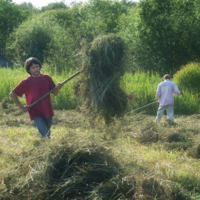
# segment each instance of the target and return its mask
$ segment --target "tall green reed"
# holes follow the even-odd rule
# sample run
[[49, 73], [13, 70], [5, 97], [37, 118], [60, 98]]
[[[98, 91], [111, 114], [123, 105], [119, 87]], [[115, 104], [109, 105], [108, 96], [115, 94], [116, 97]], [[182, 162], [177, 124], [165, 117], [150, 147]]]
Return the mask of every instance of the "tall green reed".
[[[135, 95], [134, 103], [135, 102], [131, 108], [133, 110], [141, 107], [153, 102], [157, 100], [156, 95], [156, 90], [158, 85], [162, 80], [159, 76], [158, 74], [153, 75], [148, 72], [147, 73], [137, 72], [135, 74], [127, 73], [124, 75], [125, 89], [128, 92], [133, 92]], [[144, 110], [149, 114], [155, 114], [157, 110], [158, 104], [159, 103], [157, 103], [140, 110], [139, 111], [139, 112]]]
[[[157, 74], [152, 74], [148, 72], [144, 73], [145, 72], [137, 72], [134, 74], [128, 73], [124, 75], [124, 87], [127, 92], [133, 92], [135, 95], [135, 102], [131, 108], [133, 110], [139, 108], [157, 100], [156, 95], [156, 91], [159, 83], [163, 81], [162, 77], [161, 77]], [[184, 95], [179, 96], [175, 96], [175, 101], [174, 105], [175, 109], [175, 114], [182, 115], [193, 114], [198, 113], [200, 112], [199, 99], [198, 94], [192, 92], [188, 90], [183, 90]], [[136, 112], [144, 111], [148, 114], [156, 114], [159, 104], [155, 103]]]
[[13, 68], [15, 69], [5, 68], [0, 68], [0, 75], [1, 73], [0, 80], [0, 86], [1, 90], [0, 95], [0, 101], [1, 101], [7, 96], [9, 96], [9, 94], [14, 87], [23, 79], [27, 76], [23, 68], [17, 68], [19, 69]]
[[[19, 67], [21, 68], [16, 68], [12, 69], [8, 68], [0, 68], [0, 75], [1, 73], [0, 80], [0, 86], [1, 90], [0, 95], [0, 101], [2, 101], [5, 97], [9, 96], [9, 94], [14, 87], [23, 79], [29, 76], [29, 74], [23, 69], [25, 68]], [[59, 92], [57, 96], [51, 95], [53, 107], [56, 109], [75, 109], [77, 105], [77, 99], [74, 95], [73, 88], [73, 84], [74, 80], [70, 80], [70, 81], [63, 85], [62, 89]], [[60, 74], [59, 74], [55, 71], [53, 72], [48, 70], [48, 66], [44, 66], [41, 71], [41, 73], [47, 74], [51, 76], [53, 81], [56, 83], [61, 82], [71, 76], [74, 73], [71, 71], [64, 71]], [[20, 98], [19, 96], [19, 99], [22, 104], [26, 104], [24, 95]]]
[[[156, 90], [159, 83], [163, 81], [161, 77], [157, 74], [152, 74], [148, 72], [137, 72], [133, 74], [131, 73], [126, 73], [123, 78], [122, 82], [122, 86], [126, 92], [134, 92], [135, 96], [134, 101], [130, 109], [133, 110], [141, 107], [153, 102], [157, 100], [156, 95]], [[23, 79], [29, 76], [23, 67], [11, 69], [9, 68], [0, 68], [0, 86], [1, 90], [0, 95], [0, 102], [7, 96], [9, 96], [10, 91]], [[59, 92], [57, 96], [51, 95], [53, 107], [56, 109], [64, 109], [68, 110], [77, 108], [78, 104], [78, 98], [74, 95], [73, 84], [77, 77], [64, 84], [62, 88]], [[175, 114], [183, 115], [199, 113], [200, 109], [198, 95], [188, 90], [183, 90], [184, 96], [175, 97]], [[63, 81], [69, 77], [75, 72], [71, 70], [66, 71], [62, 71], [62, 73], [57, 73], [55, 69], [54, 71], [49, 70], [48, 66], [44, 66], [42, 69], [42, 73], [50, 75], [55, 83]], [[148, 114], [156, 114], [159, 103], [155, 103], [136, 112], [144, 111]], [[24, 96], [19, 100], [25, 105], [25, 100]]]

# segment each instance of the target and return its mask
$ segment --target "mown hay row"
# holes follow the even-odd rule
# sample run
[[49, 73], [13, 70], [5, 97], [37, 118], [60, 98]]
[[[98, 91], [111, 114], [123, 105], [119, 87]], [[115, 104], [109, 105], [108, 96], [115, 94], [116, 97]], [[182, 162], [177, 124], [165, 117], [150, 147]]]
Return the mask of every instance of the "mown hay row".
[[4, 178], [4, 191], [0, 197], [1, 200], [6, 199], [13, 199], [28, 200], [41, 199], [45, 200], [54, 199], [110, 199], [122, 198], [124, 199], [133, 196], [135, 191], [134, 186], [134, 182], [127, 180], [129, 179], [123, 180], [123, 171], [119, 164], [111, 155], [106, 148], [96, 145], [88, 145], [87, 147], [81, 146], [83, 147], [72, 146], [65, 144], [63, 144], [48, 150], [49, 151], [42, 155], [42, 147], [40, 144], [40, 152], [34, 153], [38, 154], [36, 160], [29, 159], [32, 152], [30, 152], [29, 158], [25, 158], [23, 165], [19, 164], [19, 167], [15, 169]]

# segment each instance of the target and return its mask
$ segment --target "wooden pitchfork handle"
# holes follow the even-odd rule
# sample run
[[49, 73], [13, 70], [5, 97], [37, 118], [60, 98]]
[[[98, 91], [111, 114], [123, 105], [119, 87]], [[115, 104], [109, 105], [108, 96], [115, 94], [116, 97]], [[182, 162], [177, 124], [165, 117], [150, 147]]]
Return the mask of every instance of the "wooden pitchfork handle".
[[[26, 107], [29, 108], [30, 108], [36, 104], [48, 95], [53, 92], [56, 88], [55, 87], [48, 92], [42, 96], [34, 102], [32, 103], [28, 106]], [[61, 83], [62, 85], [70, 80], [81, 73], [84, 69], [83, 69], [79, 71], [74, 74], [62, 82]]]
[[131, 111], [132, 112], [136, 111], [151, 105], [159, 102], [158, 100], [156, 101], [155, 101], [146, 105]]

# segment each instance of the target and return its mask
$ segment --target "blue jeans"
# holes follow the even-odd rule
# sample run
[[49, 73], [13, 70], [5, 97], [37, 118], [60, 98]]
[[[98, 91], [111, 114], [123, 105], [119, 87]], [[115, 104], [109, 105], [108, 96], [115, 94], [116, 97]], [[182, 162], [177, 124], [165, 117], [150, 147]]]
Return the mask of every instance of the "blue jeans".
[[174, 112], [174, 105], [172, 104], [171, 104], [164, 106], [160, 106], [159, 104], [159, 106], [156, 119], [156, 122], [159, 122], [160, 121], [163, 114], [166, 109], [167, 113], [167, 118], [172, 121], [174, 121], [174, 116], [173, 118]]
[[52, 123], [52, 117], [46, 118], [44, 118], [40, 116], [34, 119], [34, 121], [36, 126], [39, 131], [40, 135], [41, 138], [46, 137], [50, 138], [50, 130]]

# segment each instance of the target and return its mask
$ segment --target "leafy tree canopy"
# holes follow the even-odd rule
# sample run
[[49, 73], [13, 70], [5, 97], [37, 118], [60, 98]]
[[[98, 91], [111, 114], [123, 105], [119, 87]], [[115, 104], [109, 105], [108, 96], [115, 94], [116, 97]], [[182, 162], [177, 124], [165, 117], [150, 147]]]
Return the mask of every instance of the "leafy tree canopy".
[[29, 2], [29, 3], [24, 2], [20, 4], [16, 4], [16, 5], [21, 12], [22, 12], [24, 17], [23, 21], [24, 21], [33, 16], [34, 15], [41, 13], [41, 10], [33, 6], [33, 4]]
[[198, 4], [196, 0], [155, 0], [151, 1], [147, 0], [143, 0], [139, 5], [139, 9], [140, 21], [138, 24], [139, 37], [137, 39], [135, 54], [136, 61], [142, 69], [151, 69], [155, 71], [159, 71], [161, 73], [175, 73], [182, 65], [186, 64], [191, 61], [197, 60], [199, 59], [200, 43], [200, 29], [199, 25], [200, 21], [198, 12], [199, 8]]
[[158, 72], [162, 75], [166, 73], [175, 73], [181, 66], [186, 64], [191, 61], [199, 61], [200, 41], [200, 29], [199, 25], [200, 21], [198, 11], [200, 7], [199, 1], [195, 0], [153, 0], [143, 0], [135, 7], [129, 8], [127, 14], [121, 14], [118, 26], [118, 33], [126, 42], [129, 48], [127, 52], [129, 55], [129, 60], [132, 65], [137, 65], [139, 69], [146, 70], [150, 70]]
[[0, 53], [4, 55], [6, 54], [6, 50], [5, 52], [6, 47], [6, 43], [8, 39], [9, 35], [14, 29], [16, 27], [25, 19], [25, 17], [22, 11], [10, 0], [0, 0]]
[[32, 57], [37, 57], [42, 63], [44, 59], [44, 51], [53, 38], [54, 34], [59, 34], [59, 32], [62, 28], [57, 24], [53, 17], [46, 16], [46, 15], [47, 14], [43, 13], [39, 15], [38, 15], [33, 18], [28, 20], [23, 23], [10, 35], [9, 42], [7, 46], [7, 52], [9, 52], [9, 58], [16, 63], [23, 65], [24, 62], [27, 58]]
[[41, 9], [42, 12], [49, 10], [62, 9], [67, 9], [68, 8], [64, 2], [62, 0], [61, 2], [57, 2], [48, 4], [47, 6], [43, 6]]

